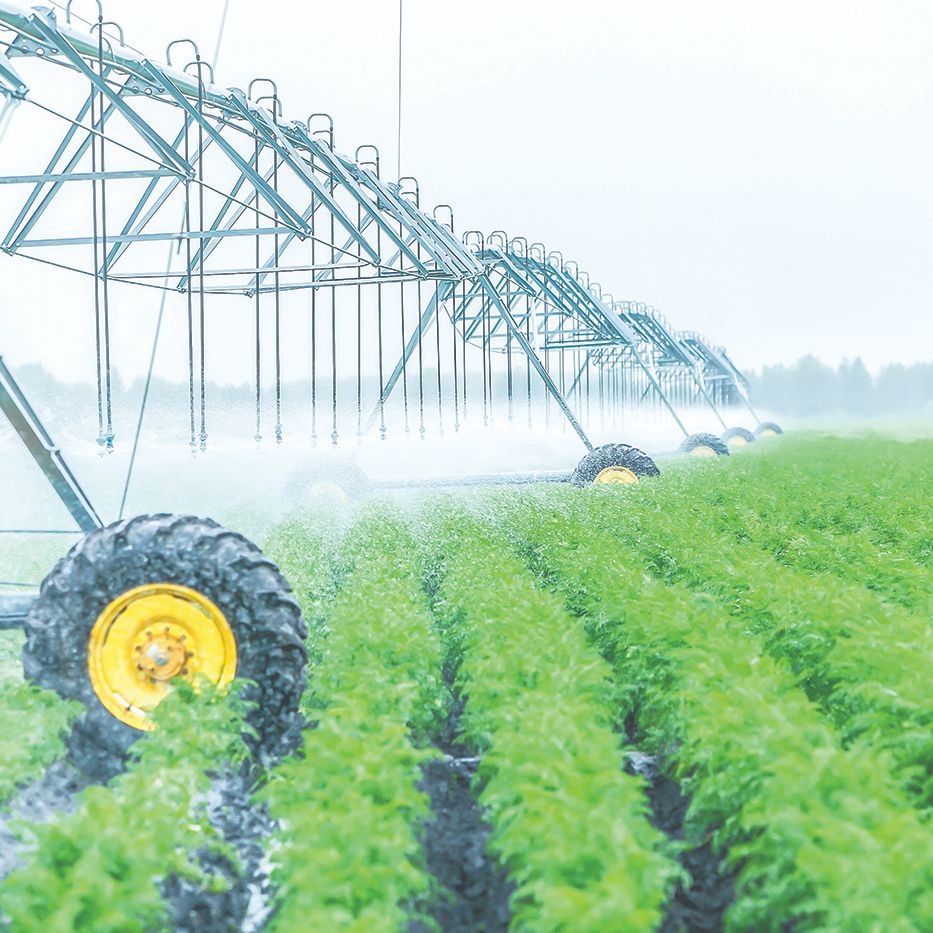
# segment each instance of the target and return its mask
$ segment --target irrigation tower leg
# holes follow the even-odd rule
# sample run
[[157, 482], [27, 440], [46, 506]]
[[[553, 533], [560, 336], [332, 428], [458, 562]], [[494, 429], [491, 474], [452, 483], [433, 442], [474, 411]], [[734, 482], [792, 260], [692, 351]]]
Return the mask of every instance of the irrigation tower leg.
[[419, 326], [413, 330], [412, 334], [407, 341], [402, 354], [392, 373], [386, 382], [381, 395], [367, 422], [367, 430], [371, 429], [392, 392], [401, 377], [408, 362], [417, 347], [419, 341], [429, 330], [440, 304], [449, 299], [454, 290], [455, 283], [447, 281], [438, 283], [434, 294], [422, 313]]
[[495, 306], [506, 323], [512, 335], [521, 347], [543, 381], [548, 391], [553, 397], [569, 422], [587, 449], [592, 452], [594, 447], [534, 349], [522, 332], [507, 306], [491, 283], [487, 275], [483, 273], [481, 280], [486, 291]]
[[84, 491], [67, 465], [60, 450], [54, 443], [9, 370], [0, 356], [0, 409], [9, 421], [82, 531], [88, 532], [103, 527], [102, 522]]

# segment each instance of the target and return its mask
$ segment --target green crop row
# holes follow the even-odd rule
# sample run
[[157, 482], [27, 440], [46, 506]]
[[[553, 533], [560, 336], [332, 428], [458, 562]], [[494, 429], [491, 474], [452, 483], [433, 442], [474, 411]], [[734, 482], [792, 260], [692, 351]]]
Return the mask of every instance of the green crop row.
[[927, 620], [880, 600], [875, 594], [829, 574], [804, 573], [776, 564], [765, 551], [713, 530], [715, 519], [708, 507], [691, 499], [689, 485], [678, 489], [676, 477], [627, 499], [619, 497], [590, 498], [590, 520], [595, 526], [610, 529], [639, 553], [655, 575], [716, 596], [738, 620], [763, 637], [768, 653], [788, 663], [811, 697], [824, 706], [849, 742], [861, 736], [893, 752], [906, 786], [924, 807], [933, 804], [933, 698], [929, 686], [929, 673], [933, 666], [933, 633]]
[[512, 901], [512, 929], [539, 931], [642, 931], [657, 926], [678, 869], [665, 852], [665, 838], [649, 824], [643, 781], [622, 771], [623, 740], [613, 729], [616, 705], [609, 683], [610, 669], [556, 599], [536, 586], [529, 572], [488, 530], [462, 512], [441, 510], [427, 519], [426, 556], [432, 588], [436, 588], [435, 612], [457, 667], [455, 686], [466, 702], [461, 727], [481, 754], [476, 781], [480, 800], [493, 826], [490, 845], [508, 869], [516, 888]]
[[928, 467], [933, 455], [933, 441], [897, 442], [883, 439], [787, 438], [774, 445], [763, 445], [761, 450], [752, 449], [736, 457], [714, 476], [698, 470], [695, 489], [703, 495], [721, 486], [742, 495], [746, 488], [780, 488], [783, 501], [771, 515], [779, 515], [790, 506], [800, 527], [828, 533], [843, 540], [852, 535], [867, 541], [883, 555], [908, 559], [929, 569], [933, 552], [930, 510], [922, 506], [933, 498], [933, 478]]
[[[417, 789], [421, 764], [433, 753], [419, 746], [446, 708], [440, 645], [412, 557], [416, 548], [405, 525], [392, 514], [381, 512], [361, 518], [351, 530], [339, 556], [341, 574], [336, 600], [321, 613], [307, 707], [318, 726], [305, 731], [302, 752], [275, 769], [260, 795], [280, 824], [273, 852], [278, 904], [270, 930], [320, 930], [397, 931], [407, 923], [415, 902], [424, 898], [430, 882], [420, 863], [419, 827], [428, 814], [427, 797]], [[295, 544], [301, 553], [319, 554], [321, 548], [304, 538]], [[309, 590], [298, 584], [299, 598], [307, 603]]]
[[[852, 455], [836, 460], [831, 475], [835, 491], [815, 490], [805, 463], [790, 467], [771, 450], [767, 455], [738, 457], [714, 471], [696, 470], [682, 477], [682, 492], [689, 500], [693, 512], [701, 507], [712, 527], [760, 546], [784, 564], [800, 570], [830, 572], [850, 582], [865, 586], [917, 613], [928, 617], [933, 609], [933, 572], [894, 546], [877, 540], [860, 523], [866, 505], [858, 506], [848, 490], [859, 487], [860, 461]], [[919, 471], [910, 483], [898, 482], [888, 489], [877, 482], [872, 483], [873, 509], [883, 502], [885, 515], [891, 512], [890, 500], [913, 503], [909, 520], [916, 525], [929, 545], [933, 532], [917, 503], [933, 496], [931, 485]], [[842, 511], [846, 523], [840, 528], [832, 519], [832, 508]]]
[[576, 493], [567, 489], [496, 500], [494, 515], [540, 575], [563, 594], [612, 663], [646, 743], [674, 763], [676, 774], [691, 797], [687, 833], [695, 843], [710, 838], [737, 874], [735, 902], [725, 916], [730, 929], [924, 930], [933, 927], [933, 837], [890, 777], [886, 756], [862, 745], [845, 750], [789, 674], [766, 655], [758, 639], [707, 597], [653, 578], [642, 561], [627, 545], [628, 535], [613, 526], [621, 510], [640, 506], [627, 488]]
[[209, 847], [235, 862], [235, 853], [223, 843], [207, 816], [205, 801], [211, 783], [207, 771], [239, 764], [248, 753], [240, 737], [244, 711], [235, 691], [224, 696], [206, 687], [198, 694], [189, 688], [179, 688], [159, 706], [154, 716], [159, 728], [133, 746], [129, 767], [106, 787], [92, 786], [81, 792], [75, 812], [58, 814], [48, 823], [25, 823], [20, 829], [27, 847], [23, 864], [0, 882], [0, 914], [17, 933], [71, 933], [80, 929], [100, 933], [142, 933], [169, 929], [170, 919], [159, 885], [172, 875], [186, 877], [206, 886], [223, 886], [223, 879], [206, 875], [190, 854]]

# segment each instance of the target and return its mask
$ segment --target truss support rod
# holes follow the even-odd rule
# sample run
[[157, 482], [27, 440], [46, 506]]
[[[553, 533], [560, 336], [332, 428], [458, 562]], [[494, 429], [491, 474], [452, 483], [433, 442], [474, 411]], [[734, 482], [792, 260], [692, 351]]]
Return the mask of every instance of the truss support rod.
[[48, 44], [59, 49], [62, 55], [67, 58], [73, 67], [78, 71], [119, 110], [124, 117], [146, 141], [157, 156], [159, 162], [190, 178], [194, 177], [194, 169], [173, 149], [171, 145], [132, 109], [122, 97], [120, 93], [113, 90], [105, 79], [90, 68], [81, 55], [68, 40], [58, 31], [49, 27], [40, 14], [31, 18], [36, 29]]
[[688, 437], [690, 433], [677, 413], [651, 367], [643, 358], [637, 347], [634, 336], [628, 326], [614, 309], [601, 304], [600, 307], [605, 317], [612, 325], [615, 330], [629, 344], [631, 353], [639, 366], [645, 374], [661, 400], [684, 435]]
[[[23, 239], [28, 234], [61, 186], [62, 181], [57, 181], [45, 192], [43, 183], [37, 183], [23, 205], [3, 241], [3, 249], [10, 251], [15, 250]], [[85, 128], [81, 123], [90, 110], [96, 92], [92, 89], [73, 122], [72, 122], [47, 165], [46, 172], [51, 173], [58, 165], [78, 131]], [[94, 139], [93, 127], [86, 137], [80, 141], [79, 145], [64, 168], [64, 173], [69, 173], [80, 161]], [[98, 121], [102, 132], [107, 121], [116, 108], [112, 104], [105, 108]], [[26, 221], [27, 216], [40, 195], [44, 195], [41, 203]], [[104, 77], [108, 75], [110, 71], [104, 71]]]
[[592, 451], [594, 447], [578, 421], [555, 383], [532, 346], [525, 337], [506, 304], [501, 298], [485, 273], [480, 278], [490, 298], [500, 314], [505, 320], [513, 336], [519, 344], [543, 381], [548, 391], [552, 395], [573, 428], [587, 449]]
[[87, 496], [67, 465], [61, 452], [53, 441], [29, 403], [12, 374], [0, 356], [0, 408], [25, 445], [61, 500], [68, 509], [82, 531], [88, 532], [104, 526]]
[[729, 428], [713, 401], [704, 383], [702, 378], [695, 370], [691, 368], [691, 373], [694, 381], [707, 403], [725, 431]]
[[[275, 192], [223, 136], [198, 110], [170, 78], [149, 62], [144, 62], [143, 67], [150, 79], [163, 85], [168, 93], [184, 111], [192, 121], [198, 124], [207, 136], [215, 141], [218, 146], [242, 174], [246, 176], [254, 190], [259, 193], [264, 200], [281, 214], [288, 223], [304, 238], [311, 235], [312, 231], [288, 202]], [[194, 177], [195, 171], [191, 167], [190, 178]]]
[[590, 360], [590, 352], [587, 350], [583, 363], [580, 367], [568, 391], [568, 395], [573, 393], [576, 388], [588, 365]]
[[451, 281], [444, 281], [438, 283], [433, 296], [426, 306], [421, 316], [419, 325], [413, 331], [404, 348], [402, 355], [385, 384], [379, 400], [370, 415], [366, 427], [367, 431], [373, 427], [395, 386], [401, 377], [408, 362], [417, 347], [419, 340], [423, 338], [428, 331], [439, 307], [442, 303], [450, 298], [454, 290], [456, 283]]

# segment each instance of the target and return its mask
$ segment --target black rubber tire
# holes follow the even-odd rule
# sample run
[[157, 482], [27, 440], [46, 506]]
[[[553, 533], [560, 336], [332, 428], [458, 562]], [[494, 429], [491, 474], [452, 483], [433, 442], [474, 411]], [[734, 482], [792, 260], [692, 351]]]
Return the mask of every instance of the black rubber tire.
[[747, 443], [753, 443], [756, 439], [755, 434], [743, 427], [733, 427], [728, 429], [720, 436], [721, 440], [727, 444], [733, 438], [737, 437], [741, 438]]
[[284, 493], [286, 501], [290, 507], [300, 506], [314, 484], [324, 482], [335, 483], [347, 497], [353, 499], [363, 498], [370, 490], [371, 483], [364, 471], [354, 463], [349, 461], [328, 462], [327, 460], [312, 460], [302, 464], [290, 474], [285, 484]]
[[591, 484], [602, 470], [614, 466], [627, 468], [640, 478], [646, 476], [657, 476], [660, 472], [652, 458], [638, 448], [624, 444], [607, 444], [593, 449], [580, 460], [571, 477], [571, 482], [579, 487]]
[[730, 451], [728, 445], [720, 438], [713, 434], [700, 432], [690, 435], [682, 442], [680, 449], [682, 453], [688, 454], [696, 448], [703, 446], [708, 447], [714, 451], [718, 456], [730, 456]]
[[763, 432], [768, 431], [772, 432], [775, 434], [780, 435], [784, 433], [782, 428], [776, 423], [768, 421], [759, 424], [755, 430], [755, 435], [760, 436]]
[[176, 583], [197, 590], [218, 605], [232, 628], [237, 647], [237, 677], [254, 681], [244, 691], [244, 698], [256, 704], [247, 721], [257, 734], [246, 739], [263, 765], [280, 757], [299, 736], [303, 724], [298, 707], [306, 682], [306, 627], [288, 584], [276, 566], [242, 535], [226, 530], [212, 520], [190, 516], [159, 514], [132, 517], [86, 535], [59, 561], [42, 583], [40, 594], [27, 618], [23, 663], [27, 679], [85, 705], [86, 710], [75, 722], [68, 745], [76, 765], [94, 779], [106, 779], [120, 768], [127, 749], [143, 733], [111, 716], [95, 694], [88, 675], [87, 644], [95, 620], [112, 600], [129, 589], [148, 583]]

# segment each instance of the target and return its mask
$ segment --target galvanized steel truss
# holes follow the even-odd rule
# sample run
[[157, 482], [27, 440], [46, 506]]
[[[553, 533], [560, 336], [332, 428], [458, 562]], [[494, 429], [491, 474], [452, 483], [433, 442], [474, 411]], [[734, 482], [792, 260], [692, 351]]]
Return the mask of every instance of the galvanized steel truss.
[[[504, 359], [508, 417], [523, 395], [530, 415], [535, 391], [547, 412], [555, 405], [588, 448], [593, 446], [582, 423], [597, 399], [602, 415], [650, 398], [664, 405], [686, 435], [676, 406], [705, 400], [713, 409], [747, 399], [744, 379], [725, 353], [696, 334], [675, 332], [655, 310], [639, 303], [616, 301], [559, 253], [498, 230], [486, 237], [474, 230], [457, 239], [449, 207], [422, 210], [416, 179], [383, 180], [377, 149], [366, 145], [349, 158], [335, 150], [333, 120], [318, 112], [304, 121], [285, 121], [275, 82], [256, 78], [246, 91], [218, 87], [212, 68], [189, 39], [169, 44], [162, 66], [126, 45], [120, 27], [99, 17], [85, 29], [73, 16], [42, 8], [27, 10], [0, 0], [0, 120], [20, 102], [33, 106], [61, 127], [61, 138], [41, 172], [1, 176], [0, 185], [25, 189], [0, 245], [5, 252], [59, 265], [92, 277], [97, 320], [100, 442], [113, 444], [110, 390], [110, 284], [127, 283], [182, 293], [187, 301], [191, 445], [206, 445], [205, 346], [206, 308], [217, 296], [237, 294], [254, 302], [256, 327], [256, 437], [262, 436], [261, 324], [271, 312], [275, 321], [276, 440], [281, 440], [280, 310], [286, 294], [309, 293], [314, 341], [316, 315], [329, 313], [332, 350], [332, 442], [338, 441], [338, 328], [355, 315], [357, 350], [356, 429], [363, 430], [362, 345], [375, 310], [378, 332], [378, 388], [369, 421], [386, 433], [386, 408], [401, 381], [408, 426], [408, 367], [417, 361], [420, 429], [424, 434], [424, 353], [431, 342], [439, 420], [443, 418], [443, 396], [453, 403], [455, 428], [466, 411], [468, 374], [481, 358], [484, 419], [488, 420], [495, 383], [492, 363]], [[384, 315], [398, 315], [399, 360], [391, 371], [384, 363]], [[317, 406], [316, 348], [312, 347], [312, 405]], [[451, 351], [441, 350], [441, 328], [451, 332]], [[68, 197], [76, 185], [84, 189], [81, 203]], [[165, 243], [179, 255], [166, 266]], [[28, 66], [36, 75], [35, 85], [20, 75]], [[338, 311], [338, 291], [352, 295]]]

